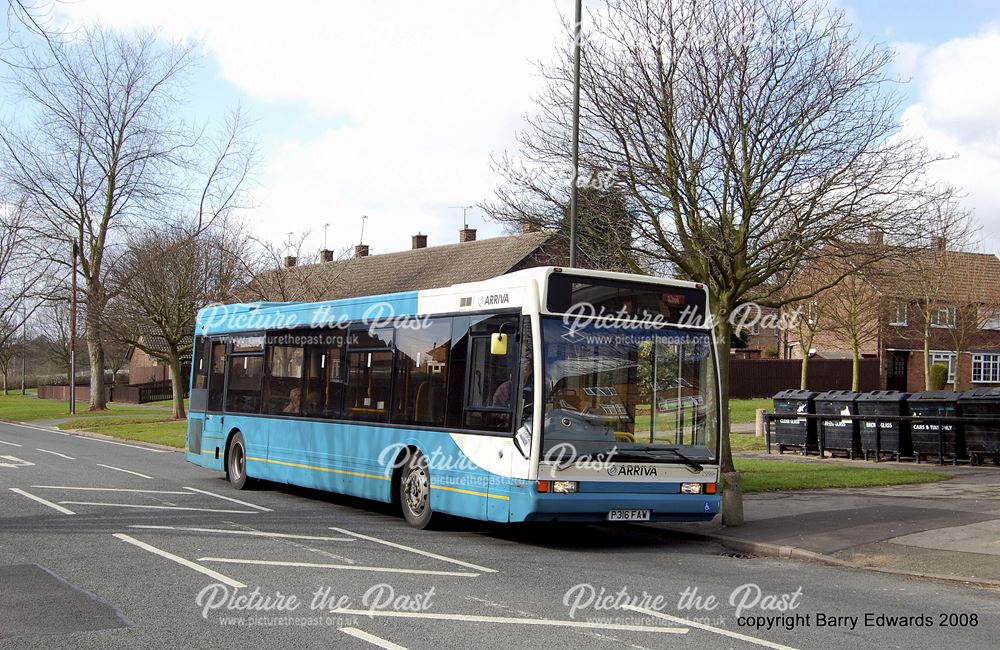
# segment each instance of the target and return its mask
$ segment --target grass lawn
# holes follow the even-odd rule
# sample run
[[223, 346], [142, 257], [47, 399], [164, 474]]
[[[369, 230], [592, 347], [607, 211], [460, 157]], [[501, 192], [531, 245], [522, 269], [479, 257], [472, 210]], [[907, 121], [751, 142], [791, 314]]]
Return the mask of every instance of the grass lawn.
[[730, 400], [730, 419], [731, 423], [751, 423], [755, 422], [756, 409], [765, 409], [769, 411], [773, 410], [773, 402], [771, 398], [757, 398], [753, 399]]
[[949, 479], [952, 475], [936, 471], [858, 467], [819, 463], [737, 458], [735, 462], [736, 467], [742, 474], [744, 492], [755, 492], [808, 489], [864, 487], [934, 482]]
[[[0, 395], [0, 419], [19, 421], [26, 421], [65, 417], [70, 417], [68, 402], [53, 400], [38, 399], [35, 395], [22, 396], [18, 393], [5, 396]], [[114, 415], [149, 414], [151, 410], [138, 408], [130, 405], [109, 404], [109, 411], [91, 412], [87, 411], [87, 403], [78, 401], [76, 417], [84, 418], [98, 416]]]
[[124, 439], [155, 443], [180, 448], [184, 447], [187, 420], [178, 420], [166, 419], [161, 416], [140, 418], [136, 417], [128, 418], [113, 417], [98, 419], [80, 419], [59, 424], [57, 428], [87, 431]]
[[[161, 400], [148, 402], [144, 405], [159, 406], [168, 408], [172, 408], [173, 404], [172, 398], [165, 400]], [[184, 398], [184, 405], [186, 411], [189, 405], [189, 398]]]
[[758, 437], [753, 434], [730, 433], [730, 443], [732, 451], [766, 451], [766, 438], [763, 436]]

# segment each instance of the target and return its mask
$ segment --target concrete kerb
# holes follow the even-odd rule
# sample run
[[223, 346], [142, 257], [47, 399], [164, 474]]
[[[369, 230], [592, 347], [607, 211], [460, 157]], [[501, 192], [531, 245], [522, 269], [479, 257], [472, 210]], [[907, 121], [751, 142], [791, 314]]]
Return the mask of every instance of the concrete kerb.
[[964, 578], [955, 576], [862, 565], [825, 554], [797, 547], [752, 541], [719, 534], [693, 532], [686, 530], [665, 528], [643, 525], [643, 529], [655, 532], [668, 531], [673, 534], [679, 534], [689, 538], [715, 542], [730, 550], [767, 557], [804, 560], [855, 570], [871, 571], [907, 577], [939, 581], [1000, 591], [1000, 580]]
[[0, 419], [0, 421], [44, 431], [73, 436], [97, 439], [112, 442], [174, 452], [183, 452], [183, 449], [156, 443], [128, 439], [118, 438], [94, 432], [83, 431], [72, 429], [63, 429], [41, 426], [30, 422], [26, 422]]

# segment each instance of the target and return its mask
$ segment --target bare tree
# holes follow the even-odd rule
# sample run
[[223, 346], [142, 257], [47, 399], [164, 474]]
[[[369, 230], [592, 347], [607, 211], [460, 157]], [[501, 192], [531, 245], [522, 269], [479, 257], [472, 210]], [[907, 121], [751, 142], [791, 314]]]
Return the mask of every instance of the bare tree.
[[110, 328], [118, 339], [165, 363], [170, 369], [174, 418], [185, 418], [184, 389], [188, 379], [182, 375], [182, 359], [191, 354], [197, 309], [208, 304], [227, 300], [249, 279], [244, 273], [243, 259], [249, 247], [249, 240], [236, 224], [219, 221], [206, 231], [194, 223], [186, 227], [170, 226], [155, 230], [146, 230], [132, 236], [120, 266], [120, 291], [108, 310]]
[[826, 311], [826, 330], [838, 336], [847, 343], [852, 355], [852, 391], [858, 391], [860, 386], [860, 361], [862, 350], [866, 345], [876, 342], [880, 331], [881, 317], [881, 295], [864, 271], [846, 276], [835, 286], [825, 291], [821, 296], [830, 305]]
[[174, 183], [176, 169], [184, 168], [193, 139], [177, 118], [177, 93], [182, 87], [184, 72], [192, 60], [192, 47], [162, 47], [151, 32], [132, 39], [98, 28], [86, 28], [75, 40], [49, 41], [46, 49], [25, 52], [23, 65], [12, 74], [13, 84], [24, 100], [21, 110], [31, 123], [0, 129], [0, 149], [11, 181], [26, 200], [39, 232], [50, 240], [50, 256], [65, 266], [71, 241], [75, 241], [81, 250], [80, 269], [86, 312], [84, 323], [90, 366], [90, 409], [105, 409], [103, 318], [108, 299], [107, 277], [117, 261], [120, 230], [161, 213], [164, 205], [181, 191]]
[[[904, 240], [931, 198], [921, 176], [932, 159], [918, 143], [898, 135], [898, 98], [889, 75], [892, 54], [882, 47], [858, 41], [844, 21], [843, 14], [811, 0], [609, 0], [607, 11], [592, 12], [581, 69], [581, 158], [584, 170], [616, 170], [615, 181], [633, 218], [631, 253], [649, 261], [648, 272], [670, 271], [705, 284], [710, 290], [722, 377], [722, 422], [723, 522], [742, 522], [742, 498], [729, 444], [728, 398], [731, 314], [742, 301], [755, 297], [760, 303], [777, 307], [796, 298], [784, 291], [794, 272], [832, 241], [865, 241], [870, 230], [879, 230]], [[564, 58], [541, 70], [550, 83], [538, 99], [539, 114], [520, 137], [523, 160], [499, 166], [506, 183], [497, 196], [500, 204], [546, 205], [558, 182], [545, 183], [546, 169], [564, 169], [571, 153], [572, 60], [567, 47]], [[507, 210], [487, 205], [494, 217], [504, 219]]]

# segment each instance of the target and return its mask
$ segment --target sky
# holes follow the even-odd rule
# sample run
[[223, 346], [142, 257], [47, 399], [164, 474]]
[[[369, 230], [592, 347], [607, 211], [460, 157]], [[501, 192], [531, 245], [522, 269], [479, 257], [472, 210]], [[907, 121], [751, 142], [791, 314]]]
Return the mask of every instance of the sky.
[[[254, 118], [262, 154], [248, 219], [254, 231], [276, 243], [308, 232], [305, 249], [342, 248], [358, 243], [366, 214], [364, 241], [374, 254], [409, 248], [411, 234], [427, 233], [430, 245], [457, 242], [464, 207], [490, 198], [498, 179], [490, 164], [491, 156], [517, 148], [515, 136], [542, 85], [534, 61], [553, 59], [557, 46], [569, 39], [563, 20], [572, 10], [572, 0], [446, 0], [358, 2], [300, 0], [292, 4], [253, 0], [74, 0], [57, 5], [57, 18], [72, 24], [95, 22], [123, 30], [157, 28], [166, 38], [196, 41], [204, 59], [191, 85], [190, 110], [200, 120], [216, 120], [238, 103]], [[995, 0], [835, 0], [859, 34], [894, 48], [896, 72], [905, 79], [902, 133], [923, 137], [932, 150], [955, 158], [935, 164], [932, 175], [964, 188], [964, 203], [983, 222], [987, 250], [1000, 253], [1000, 3]], [[469, 226], [479, 229], [479, 238], [501, 234], [501, 228], [476, 209], [468, 210]]]

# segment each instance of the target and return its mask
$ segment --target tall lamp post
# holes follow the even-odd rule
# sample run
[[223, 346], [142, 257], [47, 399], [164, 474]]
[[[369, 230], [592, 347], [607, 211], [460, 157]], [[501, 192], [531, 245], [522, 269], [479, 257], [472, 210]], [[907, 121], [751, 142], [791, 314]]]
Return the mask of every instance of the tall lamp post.
[[580, 71], [582, 24], [582, 0], [576, 0], [575, 7], [574, 36], [574, 79], [573, 102], [572, 145], [572, 164], [573, 168], [570, 207], [570, 244], [569, 267], [577, 267], [577, 229], [579, 158], [579, 125], [580, 103]]
[[76, 328], [77, 284], [77, 265], [78, 249], [77, 242], [74, 240], [72, 244], [72, 261], [71, 284], [70, 311], [70, 337], [69, 344], [70, 366], [70, 385], [69, 408], [70, 414], [75, 414], [76, 363], [75, 358]]

